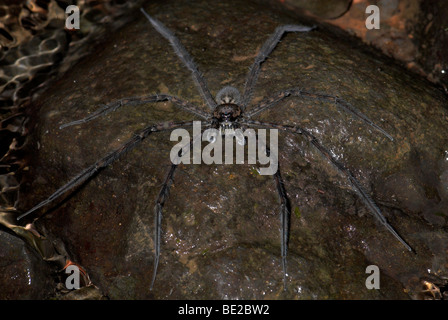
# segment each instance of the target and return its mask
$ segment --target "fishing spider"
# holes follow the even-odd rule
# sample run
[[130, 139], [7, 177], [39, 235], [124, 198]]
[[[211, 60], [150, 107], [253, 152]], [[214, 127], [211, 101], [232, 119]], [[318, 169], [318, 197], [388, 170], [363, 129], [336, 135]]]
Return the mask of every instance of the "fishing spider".
[[[145, 10], [141, 8], [142, 12], [156, 30], [169, 41], [178, 57], [191, 72], [195, 84], [210, 111], [206, 113], [191, 103], [180, 98], [167, 94], [160, 94], [138, 97], [124, 98], [106, 105], [85, 118], [62, 125], [60, 129], [74, 125], [85, 123], [115, 110], [126, 105], [135, 105], [169, 101], [178, 107], [195, 115], [205, 120], [206, 126], [217, 129], [224, 136], [228, 134], [233, 135], [236, 129], [244, 130], [249, 127], [281, 130], [302, 136], [322, 154], [332, 164], [342, 173], [346, 176], [353, 189], [378, 221], [397, 239], [410, 251], [414, 250], [397, 233], [387, 221], [378, 207], [351, 172], [332, 155], [318, 140], [311, 132], [296, 125], [289, 125], [253, 120], [252, 117], [276, 105], [289, 97], [301, 97], [333, 103], [377, 130], [391, 140], [391, 136], [362, 113], [347, 102], [337, 97], [329, 95], [312, 93], [301, 89], [295, 88], [284, 90], [270, 97], [266, 98], [246, 112], [247, 107], [251, 100], [254, 88], [258, 78], [262, 64], [279, 43], [284, 34], [291, 32], [308, 32], [315, 28], [298, 25], [285, 25], [277, 27], [273, 34], [269, 37], [261, 48], [250, 69], [242, 96], [236, 88], [228, 86], [221, 89], [214, 100], [201, 73], [184, 47], [172, 32], [158, 20], [150, 16]], [[192, 125], [193, 121], [172, 122], [172, 121], [150, 125], [134, 134], [132, 138], [116, 149], [85, 169], [56, 191], [48, 198], [17, 218], [21, 219], [42, 207], [48, 205], [68, 191], [73, 189], [135, 147], [152, 133], [188, 127]], [[290, 216], [290, 206], [285, 187], [279, 169], [272, 175], [280, 201], [281, 247], [281, 255], [284, 286], [286, 287], [286, 260], [288, 247]], [[170, 186], [173, 181], [173, 177], [178, 164], [172, 163], [164, 181], [155, 203], [154, 269], [150, 288], [152, 289], [156, 277], [160, 254], [162, 209], [168, 196]]]

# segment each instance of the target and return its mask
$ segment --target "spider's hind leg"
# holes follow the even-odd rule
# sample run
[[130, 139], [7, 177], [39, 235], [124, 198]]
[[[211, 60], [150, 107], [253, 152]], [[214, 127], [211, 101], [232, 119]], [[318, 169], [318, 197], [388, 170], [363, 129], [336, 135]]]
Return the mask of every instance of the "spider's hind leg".
[[338, 97], [331, 95], [311, 92], [303, 89], [293, 88], [281, 91], [272, 96], [267, 98], [262, 101], [252, 109], [246, 113], [246, 118], [250, 118], [264, 111], [273, 107], [282, 101], [289, 97], [297, 97], [326, 102], [333, 103], [339, 108], [363, 121], [363, 122], [380, 132], [392, 141], [394, 140], [392, 136], [379, 126], [363, 113], [346, 101]]
[[254, 88], [258, 79], [262, 63], [266, 60], [271, 53], [279, 43], [284, 34], [291, 32], [308, 32], [316, 28], [313, 26], [311, 27], [299, 25], [283, 25], [278, 27], [277, 27], [273, 34], [266, 40], [256, 57], [254, 62], [250, 68], [249, 73], [247, 77], [243, 94], [241, 101], [241, 108], [244, 110], [249, 104], [251, 100], [253, 93]]
[[211, 110], [215, 109], [217, 105], [210, 92], [204, 78], [198, 69], [192, 58], [185, 48], [177, 38], [174, 33], [170, 30], [158, 20], [152, 17], [141, 7], [141, 11], [156, 30], [165, 38], [169, 41], [177, 55], [187, 68], [191, 71], [193, 79], [201, 95]]

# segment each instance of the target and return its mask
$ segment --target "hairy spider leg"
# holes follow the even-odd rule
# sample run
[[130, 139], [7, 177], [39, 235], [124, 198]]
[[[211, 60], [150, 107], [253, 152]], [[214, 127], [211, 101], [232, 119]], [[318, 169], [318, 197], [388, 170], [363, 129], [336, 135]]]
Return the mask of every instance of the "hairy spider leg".
[[286, 263], [287, 263], [286, 259], [288, 251], [289, 236], [290, 222], [290, 203], [286, 191], [283, 180], [280, 173], [280, 165], [274, 175], [273, 175], [280, 201], [280, 209], [281, 213], [280, 217], [281, 227], [281, 248], [282, 266], [284, 278], [284, 290], [286, 290]]
[[289, 236], [290, 222], [290, 211], [291, 213], [290, 203], [286, 191], [283, 180], [280, 173], [280, 164], [275, 174], [273, 175], [280, 201], [280, 209], [281, 213], [280, 217], [281, 227], [281, 248], [282, 266], [284, 278], [284, 290], [286, 290], [286, 263], [287, 263], [286, 259], [288, 251]]
[[165, 38], [169, 41], [177, 55], [188, 69], [192, 72], [192, 76], [195, 83], [201, 95], [211, 110], [215, 109], [217, 105], [208, 88], [205, 80], [202, 75], [199, 71], [192, 58], [184, 47], [171, 30], [170, 30], [158, 20], [152, 17], [141, 7], [141, 11], [149, 21], [156, 30]]
[[245, 125], [258, 127], [271, 128], [275, 128], [304, 136], [327, 160], [336, 167], [337, 170], [341, 172], [347, 177], [351, 184], [353, 189], [358, 195], [363, 202], [381, 224], [386, 227], [389, 232], [410, 251], [415, 252], [412, 248], [394, 229], [388, 222], [377, 205], [363, 188], [361, 184], [347, 168], [333, 157], [328, 149], [327, 149], [319, 142], [317, 138], [308, 131], [298, 126], [293, 126], [253, 120], [247, 120], [243, 122]]
[[88, 116], [84, 118], [67, 123], [60, 126], [59, 129], [62, 129], [71, 126], [85, 123], [95, 119], [101, 116], [107, 115], [108, 113], [116, 111], [120, 107], [129, 105], [133, 106], [142, 104], [169, 101], [173, 103], [177, 106], [186, 111], [194, 114], [204, 119], [210, 118], [210, 115], [202, 111], [194, 105], [187, 101], [172, 95], [164, 94], [156, 94], [152, 95], [137, 97], [133, 97], [123, 98], [103, 106]]
[[150, 290], [152, 290], [156, 277], [159, 262], [160, 254], [161, 231], [162, 215], [162, 209], [169, 194], [169, 190], [173, 180], [174, 173], [178, 165], [173, 163], [172, 163], [169, 171], [164, 182], [162, 187], [160, 191], [154, 207], [155, 219], [155, 224], [154, 247], [154, 262], [153, 273], [151, 282], [150, 286]]
[[[289, 237], [290, 223], [290, 219], [291, 207], [280, 171], [280, 165], [277, 158], [278, 167], [277, 170], [273, 176], [277, 192], [279, 197], [280, 203], [280, 221], [281, 243], [281, 250], [282, 266], [283, 274], [284, 290], [286, 290], [286, 277], [287, 273], [286, 271], [287, 261], [286, 261], [288, 250]], [[271, 152], [265, 141], [261, 144], [256, 144], [261, 147], [269, 158]], [[257, 139], [261, 139], [258, 135], [255, 135]]]
[[157, 132], [171, 130], [177, 128], [192, 126], [194, 121], [183, 121], [181, 122], [165, 122], [151, 125], [136, 133], [131, 138], [118, 148], [97, 161], [92, 165], [82, 171], [67, 183], [55, 191], [53, 194], [43, 201], [35, 206], [31, 209], [17, 218], [19, 220], [30, 214], [40, 208], [52, 202], [69, 190], [74, 188], [80, 185], [91, 177], [100, 170], [112, 163], [121, 156], [134, 148], [152, 133]]
[[308, 32], [316, 28], [313, 26], [311, 27], [299, 25], [283, 25], [276, 28], [274, 32], [263, 45], [255, 59], [253, 64], [250, 69], [245, 85], [244, 92], [242, 98], [241, 107], [243, 111], [247, 107], [251, 100], [254, 88], [257, 81], [262, 63], [267, 59], [269, 55], [275, 48], [278, 44], [285, 33], [292, 32]]
[[245, 114], [246, 118], [250, 118], [257, 114], [274, 106], [281, 101], [289, 97], [298, 97], [307, 98], [312, 100], [316, 100], [333, 103], [338, 107], [342, 108], [345, 111], [360, 119], [364, 122], [380, 132], [392, 141], [394, 140], [392, 136], [383, 129], [376, 124], [360, 111], [349, 103], [344, 100], [332, 95], [325, 94], [313, 93], [297, 88], [292, 88], [294, 89], [289, 89], [279, 92], [273, 96], [265, 99], [252, 109]]
[[[174, 180], [174, 173], [179, 163], [172, 163], [170, 168], [167, 174], [158, 196], [154, 207], [155, 219], [154, 251], [154, 265], [152, 279], [150, 286], [151, 291], [155, 282], [159, 261], [160, 256], [161, 238], [161, 228], [163, 208], [164, 204], [168, 197], [170, 188]], [[201, 130], [201, 134], [196, 135], [191, 142], [184, 145], [179, 151], [179, 156], [180, 158], [188, 145], [190, 149], [197, 139], [202, 139], [202, 128]], [[204, 127], [210, 127], [211, 123], [207, 123]]]

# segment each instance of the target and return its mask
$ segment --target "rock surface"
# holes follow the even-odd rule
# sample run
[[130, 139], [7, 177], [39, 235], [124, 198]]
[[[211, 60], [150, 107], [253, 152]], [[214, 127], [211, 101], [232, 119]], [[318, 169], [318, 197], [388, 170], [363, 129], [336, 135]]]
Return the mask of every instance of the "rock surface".
[[33, 299], [46, 299], [50, 297], [54, 294], [53, 285], [54, 281], [52, 278], [52, 268], [45, 262], [41, 258], [32, 248], [24, 243], [21, 239], [6, 232], [0, 230], [0, 283], [5, 284], [1, 286], [0, 295], [0, 300]]
[[[417, 252], [411, 254], [383, 227], [377, 223], [343, 177], [303, 139], [292, 134], [280, 133], [279, 142], [280, 165], [292, 208], [286, 288], [284, 292], [280, 254], [279, 203], [272, 177], [258, 175], [257, 165], [182, 165], [176, 173], [170, 195], [164, 209], [161, 259], [154, 289], [149, 291], [153, 267], [154, 203], [170, 165], [169, 153], [175, 142], [170, 141], [168, 133], [153, 134], [139, 146], [90, 180], [64, 201], [49, 206], [32, 217], [55, 237], [61, 239], [75, 261], [85, 267], [93, 283], [110, 299], [403, 299], [416, 297], [426, 276], [447, 279], [448, 130], [448, 113], [446, 97], [428, 82], [416, 77], [363, 45], [323, 25], [310, 33], [288, 34], [263, 65], [252, 103], [283, 89], [300, 87], [341, 97], [362, 111], [394, 137], [393, 142], [329, 103], [293, 98], [260, 115], [257, 119], [281, 123], [298, 124], [310, 130], [354, 173], [378, 204], [390, 223]], [[143, 17], [118, 32], [112, 41], [75, 67], [36, 104], [35, 156], [29, 183], [23, 186], [22, 210], [25, 211], [44, 199], [83, 169], [123, 143], [146, 124], [168, 120], [194, 119], [191, 115], [168, 103], [124, 107], [102, 118], [82, 125], [59, 130], [60, 125], [86, 116], [100, 105], [125, 97], [162, 92], [182, 97], [206, 110], [187, 69], [183, 66], [165, 39], [158, 34]], [[243, 89], [247, 71], [260, 47], [278, 25], [302, 22], [288, 13], [248, 2], [179, 1], [174, 4], [151, 3], [146, 10], [173, 31], [187, 49], [204, 75], [213, 95], [227, 84]], [[369, 291], [365, 285], [368, 265], [377, 265], [381, 273], [381, 289]]]
[[324, 0], [312, 1], [312, 2], [304, 0], [285, 0], [280, 2], [284, 3], [284, 5], [299, 9], [300, 10], [305, 10], [309, 13], [315, 16], [325, 19], [333, 19], [339, 17], [345, 13], [350, 7], [352, 0], [338, 0], [334, 1]]

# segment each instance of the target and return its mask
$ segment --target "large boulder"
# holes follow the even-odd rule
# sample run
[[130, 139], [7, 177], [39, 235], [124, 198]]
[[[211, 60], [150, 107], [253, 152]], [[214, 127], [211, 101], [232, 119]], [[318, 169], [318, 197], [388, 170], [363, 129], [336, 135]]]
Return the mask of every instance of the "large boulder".
[[[161, 257], [154, 289], [149, 291], [154, 264], [154, 204], [171, 164], [169, 154], [175, 142], [170, 141], [170, 132], [152, 134], [138, 146], [71, 193], [25, 219], [44, 226], [51, 235], [62, 240], [74, 260], [85, 268], [94, 284], [108, 297], [123, 299], [221, 299], [228, 298], [261, 299], [401, 299], [418, 297], [424, 279], [443, 279], [447, 277], [448, 131], [447, 98], [429, 82], [410, 73], [392, 61], [328, 26], [320, 25], [310, 33], [288, 33], [263, 65], [251, 106], [282, 89], [302, 88], [340, 97], [359, 109], [394, 137], [393, 141], [329, 102], [297, 98], [290, 98], [258, 116], [258, 120], [300, 125], [309, 130], [357, 177], [391, 224], [416, 252], [410, 252], [375, 219], [342, 175], [302, 137], [284, 132], [279, 133], [279, 152], [280, 168], [292, 207], [286, 286], [284, 291], [280, 252], [280, 205], [273, 177], [258, 174], [259, 165], [181, 165], [176, 172], [170, 194], [163, 210]], [[209, 113], [189, 73], [167, 42], [141, 14], [137, 19], [116, 33], [110, 42], [73, 68], [36, 103], [35, 153], [29, 181], [23, 188], [22, 210], [26, 211], [47, 197], [81, 171], [132, 137], [135, 132], [149, 124], [167, 120], [197, 119], [169, 102], [125, 107], [94, 121], [60, 130], [60, 125], [86, 116], [104, 104], [121, 98], [161, 92], [182, 97]], [[284, 24], [310, 24], [289, 12], [249, 2], [196, 0], [152, 3], [145, 9], [173, 31], [189, 52], [203, 74], [213, 95], [228, 84], [243, 89], [247, 72], [261, 46], [277, 26]], [[380, 272], [380, 289], [368, 289], [366, 267], [377, 265]]]

